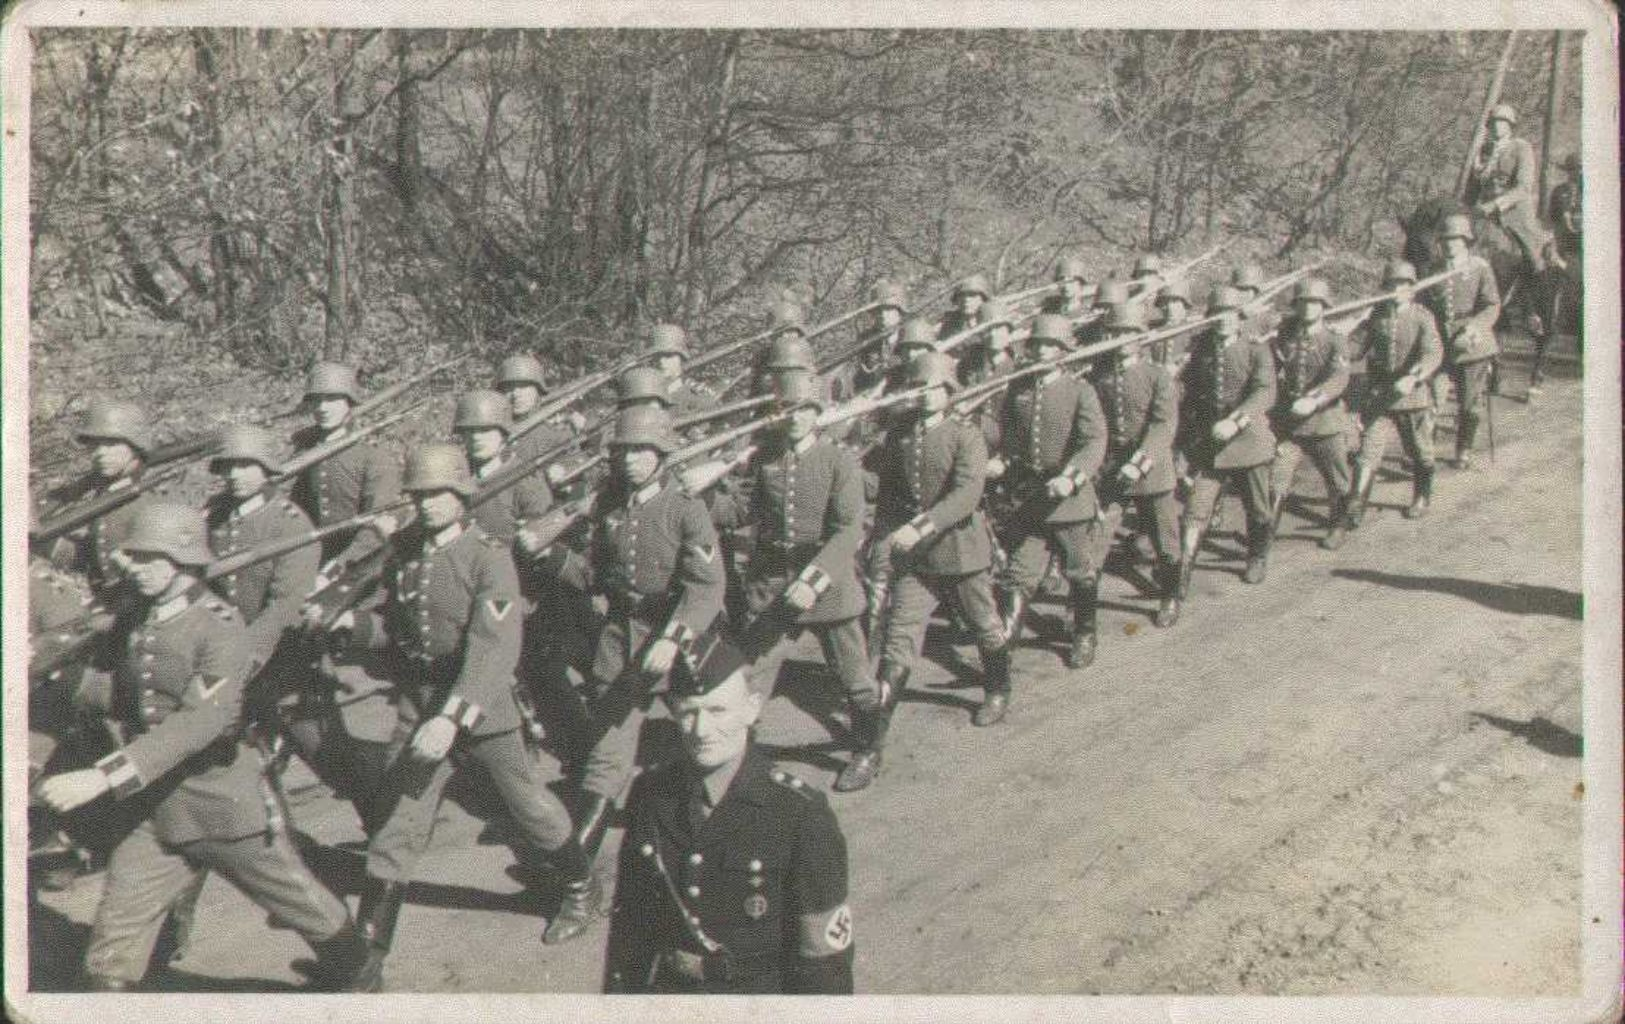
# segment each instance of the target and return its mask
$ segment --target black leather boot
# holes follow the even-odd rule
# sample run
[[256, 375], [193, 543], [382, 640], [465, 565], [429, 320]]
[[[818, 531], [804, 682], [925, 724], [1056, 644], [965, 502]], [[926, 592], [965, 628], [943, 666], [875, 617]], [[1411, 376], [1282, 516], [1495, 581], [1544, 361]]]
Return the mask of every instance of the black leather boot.
[[1343, 546], [1347, 536], [1347, 510], [1351, 500], [1346, 496], [1339, 495], [1331, 498], [1328, 518], [1330, 522], [1327, 534], [1320, 540], [1320, 547], [1327, 550], [1338, 550]]
[[1070, 596], [1073, 621], [1073, 633], [1067, 663], [1071, 669], [1085, 669], [1094, 663], [1097, 647], [1097, 625], [1099, 577], [1092, 577], [1086, 582], [1073, 582]]
[[1004, 719], [1011, 697], [1011, 650], [1007, 647], [998, 650], [982, 652], [986, 695], [983, 703], [975, 712], [972, 723], [978, 726], [990, 726]]
[[1357, 529], [1362, 525], [1371, 491], [1375, 482], [1374, 472], [1361, 486], [1358, 482], [1358, 476], [1355, 490], [1349, 500], [1345, 518], [1346, 528], [1351, 531]]
[[1154, 620], [1155, 625], [1160, 628], [1167, 628], [1176, 624], [1180, 615], [1182, 583], [1184, 572], [1181, 562], [1164, 559], [1159, 561], [1156, 573], [1156, 581], [1160, 590], [1159, 607]]
[[841, 792], [854, 792], [868, 787], [878, 775], [883, 763], [883, 750], [892, 710], [882, 701], [871, 708], [853, 708], [854, 738], [854, 756], [841, 771], [833, 784], [835, 790]]
[[[548, 855], [567, 880], [559, 909], [544, 931], [543, 942], [548, 945], [562, 944], [578, 936], [587, 930], [598, 913], [602, 897], [601, 883], [592, 868], [592, 858], [583, 845], [583, 840], [595, 850], [602, 838], [602, 829], [584, 814], [582, 830], [562, 847]], [[608, 801], [592, 795], [589, 799], [589, 810], [596, 808], [601, 799], [607, 809]], [[607, 810], [602, 810], [598, 816], [600, 821], [608, 817]], [[594, 831], [599, 832], [596, 841], [590, 834]]]
[[384, 963], [391, 948], [406, 890], [406, 883], [391, 881], [375, 882], [363, 897], [357, 915], [358, 926], [367, 946], [365, 961], [352, 977], [347, 989], [351, 992], [382, 992], [382, 972]]
[[1425, 517], [1429, 511], [1434, 473], [1434, 467], [1417, 467], [1413, 484], [1413, 501], [1402, 513], [1405, 518], [1413, 520]]
[[1244, 582], [1251, 584], [1261, 583], [1266, 579], [1268, 558], [1274, 537], [1273, 522], [1267, 521], [1249, 526], [1249, 554], [1243, 577]]
[[322, 992], [336, 992], [355, 991], [353, 987], [359, 975], [369, 962], [370, 945], [352, 922], [348, 922], [333, 938], [311, 944], [317, 958], [310, 985], [310, 990]]

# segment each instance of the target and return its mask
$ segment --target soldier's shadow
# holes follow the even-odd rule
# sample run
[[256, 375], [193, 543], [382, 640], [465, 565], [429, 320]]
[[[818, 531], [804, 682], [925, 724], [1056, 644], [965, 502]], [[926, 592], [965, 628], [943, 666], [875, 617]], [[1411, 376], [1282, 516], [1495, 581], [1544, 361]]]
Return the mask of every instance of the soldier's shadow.
[[776, 762], [793, 762], [837, 774], [845, 765], [845, 761], [834, 756], [834, 752], [846, 750], [841, 742], [833, 739], [810, 744], [793, 745], [759, 742], [756, 748]]
[[787, 659], [780, 664], [769, 693], [773, 697], [782, 697], [817, 723], [834, 737], [839, 738], [847, 733], [849, 726], [835, 715], [844, 708], [846, 698], [843, 689], [830, 671], [821, 662]]
[[224, 978], [200, 974], [173, 967], [166, 967], [152, 973], [140, 988], [143, 992], [212, 993], [283, 993], [304, 991], [302, 986], [285, 981], [242, 977]]

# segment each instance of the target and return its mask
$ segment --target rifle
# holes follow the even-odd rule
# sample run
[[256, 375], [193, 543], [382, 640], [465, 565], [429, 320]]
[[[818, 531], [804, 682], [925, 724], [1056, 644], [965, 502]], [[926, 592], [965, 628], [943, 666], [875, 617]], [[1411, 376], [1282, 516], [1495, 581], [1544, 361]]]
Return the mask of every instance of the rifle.
[[613, 381], [626, 371], [640, 364], [648, 357], [644, 355], [636, 355], [623, 360], [608, 369], [589, 374], [562, 389], [513, 426], [509, 439], [510, 443], [539, 427], [553, 417], [604, 385]]
[[1223, 252], [1226, 247], [1222, 242], [1191, 259], [1147, 277], [1131, 280], [1128, 285], [1132, 290], [1143, 292], [1158, 288], [1170, 281], [1183, 277], [1196, 267]]
[[[352, 419], [363, 416], [391, 401], [411, 388], [435, 375], [472, 357], [473, 352], [469, 351], [454, 357], [426, 369], [413, 376], [389, 386], [354, 407], [351, 413]], [[273, 417], [273, 422], [289, 418], [299, 413], [302, 404]]]
[[144, 494], [180, 479], [186, 471], [185, 465], [173, 465], [159, 471], [144, 473], [139, 480], [134, 481], [128, 486], [109, 491], [38, 525], [29, 531], [30, 546], [47, 544], [132, 502]]
[[[776, 335], [786, 328], [780, 324], [768, 330], [718, 347], [701, 354], [689, 362], [685, 372], [692, 373], [721, 360], [733, 354]], [[865, 313], [881, 307], [882, 303], [867, 303], [848, 312], [806, 330], [803, 335], [808, 341], [840, 326]], [[732, 381], [719, 394], [726, 393], [727, 387], [734, 386]]]

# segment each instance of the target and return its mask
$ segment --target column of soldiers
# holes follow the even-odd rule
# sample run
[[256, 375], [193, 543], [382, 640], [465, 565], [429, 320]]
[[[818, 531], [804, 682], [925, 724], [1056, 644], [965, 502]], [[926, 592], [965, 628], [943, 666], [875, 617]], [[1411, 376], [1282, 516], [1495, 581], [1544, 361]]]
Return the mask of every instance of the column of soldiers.
[[[872, 786], [935, 609], [947, 605], [978, 648], [984, 696], [971, 721], [988, 728], [1006, 719], [1014, 698], [1013, 657], [1043, 589], [1056, 575], [1068, 594], [1068, 667], [1089, 669], [1100, 646], [1100, 583], [1120, 527], [1150, 542], [1155, 625], [1177, 624], [1215, 507], [1228, 485], [1245, 506], [1246, 583], [1263, 582], [1283, 502], [1302, 456], [1314, 463], [1327, 494], [1327, 549], [1362, 525], [1384, 450], [1397, 433], [1415, 481], [1408, 519], [1427, 514], [1434, 487], [1432, 380], [1447, 371], [1457, 383], [1457, 464], [1470, 465], [1500, 300], [1464, 217], [1440, 231], [1441, 268], [1459, 272], [1414, 297], [1417, 268], [1398, 260], [1384, 267], [1385, 299], [1356, 325], [1328, 323], [1332, 292], [1319, 278], [1297, 283], [1290, 317], [1263, 333], [1263, 274], [1241, 267], [1193, 319], [1188, 282], [1143, 258], [1128, 281], [1088, 282], [1080, 260], [1060, 260], [1044, 312], [1022, 317], [977, 274], [960, 283], [943, 323], [912, 316], [897, 285], [877, 283], [856, 372], [820, 373], [799, 310], [781, 308], [753, 374], [770, 410], [759, 429], [702, 467], [690, 461], [691, 417], [718, 401], [685, 377], [689, 339], [677, 325], [655, 325], [604, 421], [567, 416], [520, 434], [549, 392], [538, 360], [522, 354], [502, 362], [493, 389], [463, 393], [442, 442], [414, 447], [401, 462], [373, 436], [286, 479], [278, 438], [259, 427], [227, 431], [210, 462], [223, 488], [204, 510], [148, 493], [48, 551], [30, 581], [38, 628], [54, 629], [64, 573], [77, 573], [112, 619], [84, 665], [50, 682], [60, 701], [107, 726], [106, 748], [88, 763], [39, 763], [38, 799], [63, 816], [104, 797], [124, 812], [84, 967], [91, 987], [117, 990], [140, 982], [165, 914], [210, 869], [296, 928], [318, 952], [318, 986], [377, 992], [416, 867], [430, 846], [445, 786], [457, 769], [477, 764], [511, 817], [522, 878], [558, 898], [541, 940], [555, 945], [584, 935], [603, 910], [597, 854], [620, 806], [626, 810], [604, 985], [611, 991], [851, 992], [853, 950], [844, 840], [826, 795], [771, 765], [750, 737], [790, 638], [813, 633], [850, 724], [836, 792]], [[354, 916], [298, 858], [275, 784], [279, 763], [295, 752], [354, 807], [366, 837], [366, 887]], [[140, 408], [97, 402], [79, 436], [93, 461], [68, 503], [139, 480], [153, 432]], [[360, 394], [353, 368], [323, 362], [310, 371], [304, 398], [314, 422], [293, 440], [303, 452], [344, 439]], [[210, 575], [212, 561], [361, 517], [353, 527], [235, 572]], [[869, 425], [843, 426], [830, 380], [859, 399], [891, 403]], [[600, 458], [609, 470], [596, 489], [554, 487]], [[640, 735], [681, 737], [640, 766]], [[562, 800], [543, 784], [547, 767], [564, 774], [574, 795]], [[937, 342], [980, 327], [955, 360]], [[1364, 367], [1365, 387], [1349, 409], [1350, 362]], [[1193, 324], [1192, 332], [1147, 340], [1149, 331]]]

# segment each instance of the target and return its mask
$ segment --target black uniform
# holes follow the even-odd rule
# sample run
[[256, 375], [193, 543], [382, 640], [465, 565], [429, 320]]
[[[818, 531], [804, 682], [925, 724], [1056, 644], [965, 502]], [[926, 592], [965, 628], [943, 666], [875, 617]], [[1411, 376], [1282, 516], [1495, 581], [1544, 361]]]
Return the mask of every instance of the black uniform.
[[852, 994], [853, 926], [847, 903], [847, 853], [844, 837], [826, 798], [794, 776], [773, 768], [766, 755], [751, 747], [726, 792], [707, 817], [693, 803], [704, 799], [698, 775], [684, 763], [650, 769], [637, 780], [627, 803], [631, 820], [620, 855], [618, 882], [606, 956], [605, 991], [615, 993]]

